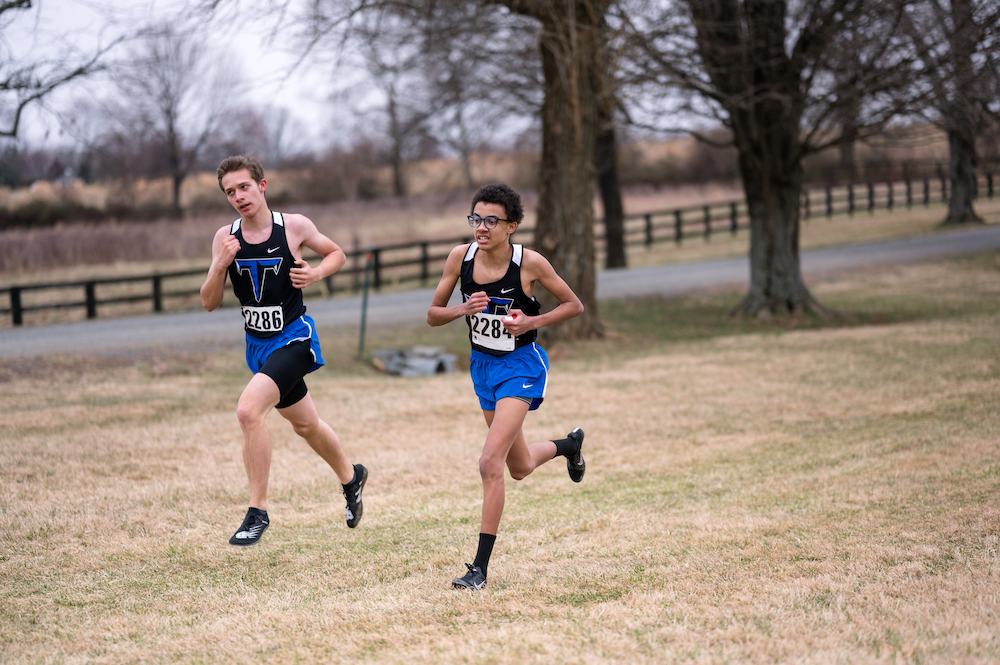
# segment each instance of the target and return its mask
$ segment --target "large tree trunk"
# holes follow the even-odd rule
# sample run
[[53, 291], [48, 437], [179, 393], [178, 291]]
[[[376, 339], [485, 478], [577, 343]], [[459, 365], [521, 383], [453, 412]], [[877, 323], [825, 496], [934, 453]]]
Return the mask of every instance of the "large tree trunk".
[[972, 92], [977, 86], [973, 54], [976, 50], [976, 25], [974, 17], [973, 3], [969, 0], [953, 0], [950, 4], [952, 27], [948, 34], [950, 56], [954, 70], [954, 92], [950, 101], [942, 100], [941, 109], [949, 143], [949, 170], [951, 190], [948, 215], [942, 225], [961, 224], [971, 222], [982, 222], [973, 209], [973, 202], [976, 192], [976, 135], [983, 124]]
[[[597, 307], [593, 223], [593, 191], [598, 120], [595, 101], [601, 33], [598, 27], [606, 7], [604, 0], [547, 0], [540, 2], [505, 1], [511, 9], [538, 19], [543, 27], [540, 45], [544, 78], [544, 99], [542, 109], [542, 143], [535, 245], [582, 301], [586, 310], [581, 316], [542, 330], [542, 339], [545, 344], [560, 339], [578, 339], [603, 334]], [[555, 301], [549, 293], [539, 293], [543, 308], [553, 307]]]
[[960, 131], [951, 128], [948, 132], [949, 150], [949, 170], [951, 190], [950, 194], [948, 216], [941, 224], [950, 225], [984, 221], [974, 212], [973, 203], [977, 186], [975, 173], [976, 157], [974, 138], [964, 136]]
[[831, 314], [815, 301], [802, 280], [799, 256], [800, 198], [803, 180], [803, 149], [799, 132], [806, 98], [801, 73], [786, 52], [785, 4], [781, 2], [741, 2], [734, 0], [687, 0], [698, 32], [698, 50], [717, 89], [722, 93], [722, 103], [734, 136], [750, 219], [751, 238], [750, 261], [750, 289], [745, 299], [731, 312], [735, 316], [756, 316], [787, 315], [810, 311], [825, 317]]
[[761, 168], [759, 161], [741, 156], [739, 161], [749, 213], [751, 233], [750, 262], [750, 288], [745, 298], [731, 313], [736, 316], [768, 317], [774, 315], [799, 314], [808, 311], [827, 317], [830, 313], [815, 301], [802, 279], [799, 254], [800, 200], [803, 179], [801, 164], [795, 168], [772, 163]]
[[406, 195], [406, 186], [403, 171], [402, 143], [403, 139], [401, 125], [398, 115], [398, 108], [396, 103], [394, 89], [389, 89], [388, 110], [391, 140], [390, 159], [393, 177], [393, 193], [400, 198]]
[[624, 216], [620, 182], [617, 169], [617, 145], [614, 125], [609, 122], [602, 126], [598, 133], [596, 151], [596, 163], [598, 174], [598, 182], [604, 213], [604, 221], [606, 241], [606, 268], [625, 268], [627, 264], [624, 237]]

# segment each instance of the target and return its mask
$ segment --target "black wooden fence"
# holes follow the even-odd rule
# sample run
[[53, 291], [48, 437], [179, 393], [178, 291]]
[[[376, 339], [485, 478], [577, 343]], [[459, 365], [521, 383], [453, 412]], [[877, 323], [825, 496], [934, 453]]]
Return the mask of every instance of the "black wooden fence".
[[[24, 313], [47, 310], [85, 308], [87, 318], [96, 318], [101, 306], [150, 302], [153, 313], [165, 311], [167, 302], [176, 303], [175, 308], [191, 308], [208, 268], [191, 270], [68, 282], [19, 285], [0, 288], [0, 302], [6, 294], [9, 307], [0, 310], [0, 315], [10, 315], [14, 326], [23, 325]], [[347, 251], [348, 264], [324, 284], [325, 295], [359, 292], [366, 265], [370, 261], [370, 284], [375, 290], [411, 282], [427, 285], [438, 277], [450, 249], [458, 244], [472, 241], [471, 235], [411, 243], [394, 244]], [[813, 218], [921, 205], [948, 200], [948, 180], [942, 177], [879, 183], [871, 182], [803, 189], [801, 213], [804, 222]], [[625, 245], [650, 247], [661, 242], [682, 243], [685, 239], [701, 237], [707, 240], [715, 233], [736, 233], [750, 224], [745, 201], [730, 201], [706, 205], [628, 215], [625, 220]], [[992, 199], [994, 195], [994, 175], [988, 172], [977, 179], [978, 193]], [[534, 230], [526, 227], [518, 230], [519, 241], [531, 247]], [[602, 250], [606, 241], [600, 222], [594, 232], [597, 249]]]

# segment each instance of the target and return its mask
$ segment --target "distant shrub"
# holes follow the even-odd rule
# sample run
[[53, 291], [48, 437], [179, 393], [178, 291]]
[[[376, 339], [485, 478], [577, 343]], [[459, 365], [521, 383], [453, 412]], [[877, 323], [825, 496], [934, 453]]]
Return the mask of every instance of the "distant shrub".
[[50, 227], [60, 223], [69, 222], [89, 222], [100, 221], [107, 218], [107, 212], [73, 202], [50, 202], [42, 200], [34, 200], [13, 210], [0, 207], [0, 230], [6, 230], [18, 228], [29, 228]]

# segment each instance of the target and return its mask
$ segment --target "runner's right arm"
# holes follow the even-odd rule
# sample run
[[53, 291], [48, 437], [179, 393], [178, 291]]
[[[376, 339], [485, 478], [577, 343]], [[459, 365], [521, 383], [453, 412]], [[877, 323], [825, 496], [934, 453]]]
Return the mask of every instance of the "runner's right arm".
[[461, 245], [454, 248], [448, 256], [442, 277], [436, 289], [429, 309], [426, 318], [427, 323], [433, 327], [444, 325], [463, 316], [467, 316], [488, 310], [489, 298], [484, 291], [472, 294], [468, 300], [452, 307], [448, 307], [451, 296], [460, 277], [461, 267], [468, 245]]
[[200, 290], [203, 307], [208, 311], [213, 311], [222, 303], [228, 267], [232, 262], [240, 247], [240, 243], [236, 236], [231, 234], [229, 226], [223, 226], [216, 234], [213, 240], [213, 259], [205, 282]]

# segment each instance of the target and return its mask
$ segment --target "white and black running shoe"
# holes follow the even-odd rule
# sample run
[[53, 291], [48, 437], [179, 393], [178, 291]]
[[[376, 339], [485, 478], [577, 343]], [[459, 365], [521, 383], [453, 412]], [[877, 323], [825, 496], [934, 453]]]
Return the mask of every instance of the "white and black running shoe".
[[347, 503], [345, 512], [347, 526], [354, 529], [361, 520], [363, 513], [362, 492], [368, 476], [368, 472], [367, 468], [360, 464], [354, 464], [355, 479], [350, 483], [342, 486], [344, 495]]
[[566, 437], [577, 442], [578, 446], [575, 455], [567, 455], [567, 467], [569, 475], [572, 481], [578, 483], [582, 481], [586, 468], [586, 464], [582, 454], [582, 446], [584, 439], [584, 432], [582, 428], [576, 426]]
[[486, 578], [480, 567], [465, 563], [468, 571], [463, 577], [452, 579], [452, 585], [454, 589], [482, 590], [486, 585]]
[[269, 521], [266, 512], [260, 511], [258, 509], [250, 508], [241, 525], [234, 535], [229, 539], [229, 544], [236, 546], [250, 546], [256, 544], [269, 526]]

